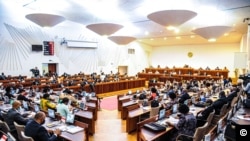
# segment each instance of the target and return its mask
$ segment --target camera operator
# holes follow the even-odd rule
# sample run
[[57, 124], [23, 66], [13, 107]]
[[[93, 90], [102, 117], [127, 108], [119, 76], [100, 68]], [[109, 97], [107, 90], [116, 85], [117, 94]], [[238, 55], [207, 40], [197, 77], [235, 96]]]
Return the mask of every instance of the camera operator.
[[40, 76], [40, 72], [36, 66], [35, 68], [30, 70], [33, 74], [35, 78], [39, 78]]
[[[244, 80], [242, 85], [243, 89], [246, 94], [248, 99], [250, 99], [250, 81], [248, 80]], [[244, 84], [245, 81], [246, 84]]]

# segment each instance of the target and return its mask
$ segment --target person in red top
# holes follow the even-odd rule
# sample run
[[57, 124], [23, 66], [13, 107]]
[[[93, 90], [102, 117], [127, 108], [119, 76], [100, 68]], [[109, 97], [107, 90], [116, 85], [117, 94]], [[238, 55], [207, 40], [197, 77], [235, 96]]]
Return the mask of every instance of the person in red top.
[[156, 97], [157, 96], [160, 94], [157, 94], [157, 89], [154, 87], [152, 87], [151, 90], [151, 98], [150, 96], [149, 101], [152, 100], [154, 100]]

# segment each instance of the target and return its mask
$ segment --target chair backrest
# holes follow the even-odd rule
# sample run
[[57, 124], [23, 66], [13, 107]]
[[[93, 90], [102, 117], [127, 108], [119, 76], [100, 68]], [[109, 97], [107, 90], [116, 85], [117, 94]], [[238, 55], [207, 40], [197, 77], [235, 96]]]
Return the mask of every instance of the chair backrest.
[[17, 131], [18, 137], [19, 140], [22, 141], [23, 139], [21, 133], [21, 131], [24, 131], [25, 126], [23, 125], [19, 125], [18, 123], [14, 122], [14, 125]]
[[210, 126], [215, 113], [215, 110], [212, 110], [214, 111], [210, 113], [207, 119], [208, 126]]
[[10, 129], [8, 125], [5, 121], [0, 120], [0, 127], [2, 131], [6, 134], [11, 131], [10, 130]]
[[194, 141], [201, 141], [205, 135], [208, 128], [208, 124], [206, 121], [205, 125], [204, 125], [201, 127], [199, 127], [197, 128], [193, 137], [194, 137], [193, 140]]
[[22, 141], [34, 141], [32, 137], [29, 137], [24, 134], [24, 131], [21, 131]]
[[159, 112], [160, 107], [159, 106], [157, 107], [152, 107], [150, 113], [150, 117], [152, 117], [158, 114]]
[[142, 105], [143, 101], [144, 100], [138, 100], [138, 104], [141, 105]]
[[237, 101], [238, 99], [238, 97], [234, 97], [231, 102], [230, 104], [230, 108], [232, 108]]
[[221, 117], [226, 114], [227, 110], [228, 104], [224, 104], [221, 109], [220, 112], [220, 117]]

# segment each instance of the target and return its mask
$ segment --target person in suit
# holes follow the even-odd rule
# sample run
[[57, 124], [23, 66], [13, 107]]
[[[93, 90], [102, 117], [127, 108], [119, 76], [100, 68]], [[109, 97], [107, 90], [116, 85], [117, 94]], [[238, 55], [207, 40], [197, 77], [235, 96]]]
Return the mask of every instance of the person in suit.
[[233, 86], [231, 89], [231, 91], [227, 97], [226, 100], [227, 98], [228, 103], [232, 103], [231, 102], [235, 96], [236, 98], [237, 96], [237, 92], [238, 94], [239, 90], [236, 86]]
[[30, 120], [25, 127], [24, 131], [25, 135], [33, 138], [34, 140], [35, 141], [57, 141], [57, 135], [58, 137], [61, 133], [62, 132], [58, 129], [53, 130], [55, 131], [48, 130], [43, 126], [42, 126], [45, 122], [45, 120], [46, 116], [44, 112], [38, 112], [34, 117], [34, 119]]
[[17, 100], [30, 102], [33, 100], [26, 98], [25, 94], [26, 96], [26, 91], [24, 89], [20, 89], [19, 92], [19, 96], [18, 94]]
[[11, 91], [13, 88], [9, 86], [8, 87], [7, 86], [5, 90], [6, 92], [4, 96], [7, 96], [9, 99], [14, 98], [16, 97], [12, 94], [11, 95]]
[[21, 102], [19, 101], [14, 101], [12, 104], [12, 108], [8, 111], [6, 117], [4, 118], [10, 129], [10, 130], [14, 137], [17, 137], [17, 133], [16, 129], [14, 125], [14, 121], [15, 122], [20, 125], [26, 125], [26, 124], [28, 121], [28, 119], [23, 117], [22, 116], [19, 112], [18, 110], [21, 106]]
[[224, 104], [227, 104], [227, 101], [226, 96], [224, 91], [221, 91], [219, 94], [219, 99], [215, 101], [212, 105], [213, 106], [215, 110], [215, 114], [218, 115], [220, 114], [220, 111]]
[[182, 103], [183, 104], [185, 100], [190, 99], [191, 98], [188, 93], [187, 90], [183, 90], [181, 97], [180, 95], [179, 103]]
[[36, 66], [33, 71], [33, 73], [34, 77], [39, 78], [40, 76], [40, 72]]
[[211, 113], [214, 111], [214, 107], [212, 105], [213, 101], [211, 99], [207, 99], [205, 105], [209, 106], [208, 107], [201, 111], [197, 113], [196, 117], [197, 121], [197, 127], [199, 127], [203, 126], [206, 122], [209, 115]]

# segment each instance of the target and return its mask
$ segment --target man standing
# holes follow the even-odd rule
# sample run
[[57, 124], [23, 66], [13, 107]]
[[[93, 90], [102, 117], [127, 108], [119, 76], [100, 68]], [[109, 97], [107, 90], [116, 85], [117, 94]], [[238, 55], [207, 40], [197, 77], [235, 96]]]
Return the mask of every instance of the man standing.
[[36, 66], [35, 69], [34, 68], [33, 73], [34, 77], [38, 78], [39, 76], [40, 78], [40, 72]]
[[61, 134], [61, 131], [59, 129], [53, 130], [55, 131], [50, 131], [46, 130], [44, 126], [42, 126], [45, 122], [45, 120], [46, 116], [44, 112], [38, 112], [34, 117], [34, 119], [30, 120], [25, 127], [25, 131], [24, 131], [26, 136], [32, 137], [34, 140], [35, 141], [55, 141], [57, 140], [57, 136]]

